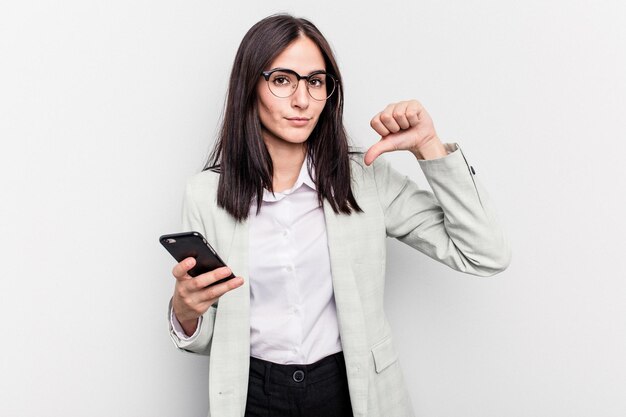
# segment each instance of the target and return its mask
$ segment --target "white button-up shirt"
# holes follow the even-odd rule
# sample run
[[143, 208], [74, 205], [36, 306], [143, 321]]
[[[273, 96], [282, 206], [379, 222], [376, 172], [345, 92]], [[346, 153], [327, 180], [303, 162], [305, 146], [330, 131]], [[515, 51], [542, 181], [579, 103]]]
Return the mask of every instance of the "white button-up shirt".
[[249, 219], [249, 265], [251, 341], [251, 356], [280, 364], [309, 364], [342, 350], [340, 340], [330, 267], [330, 261], [323, 208], [319, 204], [315, 184], [309, 175], [306, 160], [293, 188], [273, 194], [265, 189], [260, 213], [256, 216], [256, 201], [252, 204]]

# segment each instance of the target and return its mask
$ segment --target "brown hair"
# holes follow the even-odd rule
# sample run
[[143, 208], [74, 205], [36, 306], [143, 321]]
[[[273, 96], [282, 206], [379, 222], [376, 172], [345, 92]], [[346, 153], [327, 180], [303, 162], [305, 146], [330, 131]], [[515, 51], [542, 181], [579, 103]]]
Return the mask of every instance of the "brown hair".
[[348, 141], [343, 122], [343, 93], [341, 75], [330, 46], [322, 34], [310, 21], [284, 14], [270, 16], [258, 22], [246, 33], [238, 49], [231, 73], [225, 109], [220, 133], [204, 169], [210, 169], [220, 173], [217, 197], [218, 205], [226, 210], [238, 221], [247, 219], [253, 197], [257, 198], [257, 213], [260, 209], [264, 188], [272, 192], [273, 167], [271, 158], [262, 137], [262, 128], [258, 114], [256, 87], [262, 72], [278, 55], [300, 36], [306, 36], [318, 46], [324, 58], [327, 72], [333, 75], [338, 81], [335, 93], [327, 101], [316, 126], [307, 140], [307, 154], [316, 174], [315, 180], [320, 206], [325, 198], [336, 213], [350, 214], [352, 210], [361, 211], [352, 193]]

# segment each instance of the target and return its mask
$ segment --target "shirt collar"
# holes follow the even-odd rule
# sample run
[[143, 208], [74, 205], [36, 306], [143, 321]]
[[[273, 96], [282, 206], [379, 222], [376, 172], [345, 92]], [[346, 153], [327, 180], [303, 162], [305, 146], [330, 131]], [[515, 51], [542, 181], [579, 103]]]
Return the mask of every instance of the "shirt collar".
[[[263, 201], [268, 202], [272, 202], [279, 201], [301, 188], [301, 187], [306, 186], [311, 190], [315, 191], [316, 187], [315, 183], [311, 175], [309, 175], [308, 164], [309, 166], [309, 158], [307, 157], [303, 162], [300, 171], [299, 175], [293, 187], [290, 188], [281, 192], [277, 192], [273, 193], [265, 189], [263, 191]], [[311, 169], [313, 176], [315, 176], [313, 166]]]

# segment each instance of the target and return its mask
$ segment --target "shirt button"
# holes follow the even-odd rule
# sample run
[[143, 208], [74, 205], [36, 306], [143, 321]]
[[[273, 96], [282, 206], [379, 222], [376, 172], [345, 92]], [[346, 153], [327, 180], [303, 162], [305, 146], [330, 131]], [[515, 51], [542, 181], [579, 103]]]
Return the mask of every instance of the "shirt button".
[[283, 236], [285, 237], [289, 236], [289, 232], [288, 230], [284, 230], [283, 232]]
[[301, 370], [296, 370], [293, 374], [293, 380], [298, 383], [302, 382], [304, 380], [305, 376], [304, 372]]

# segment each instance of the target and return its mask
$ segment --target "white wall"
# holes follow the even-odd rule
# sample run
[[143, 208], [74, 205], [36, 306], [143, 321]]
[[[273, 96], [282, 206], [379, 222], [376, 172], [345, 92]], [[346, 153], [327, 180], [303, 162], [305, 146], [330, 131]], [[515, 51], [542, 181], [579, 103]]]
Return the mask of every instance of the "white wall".
[[[626, 9], [623, 1], [488, 1], [350, 2], [318, 1], [295, 6], [293, 1], [241, 2], [108, 0], [3, 2], [0, 8], [0, 215], [2, 283], [0, 294], [0, 416], [204, 416], [207, 409], [207, 359], [177, 352], [166, 336], [166, 305], [173, 287], [172, 262], [156, 240], [160, 234], [178, 230], [183, 180], [200, 169], [216, 131], [231, 63], [242, 35], [253, 23], [272, 12], [287, 11], [312, 19], [333, 43], [346, 80], [346, 125], [356, 142], [367, 146], [378, 139], [367, 123], [389, 101], [419, 98], [433, 116], [441, 138], [459, 142], [492, 196], [511, 241], [514, 257], [511, 267], [496, 278], [480, 279], [456, 273], [391, 240], [386, 301], [406, 377], [418, 415], [426, 417], [619, 417], [626, 415], [626, 350], [625, 185]], [[391, 155], [398, 168], [426, 185], [417, 166], [408, 155]]]

